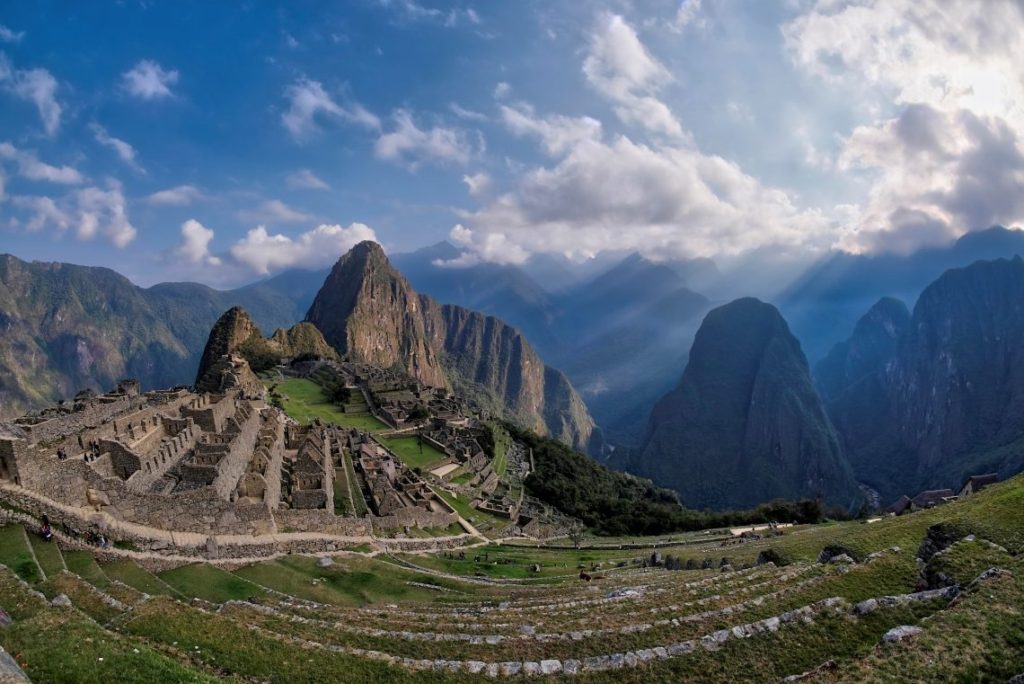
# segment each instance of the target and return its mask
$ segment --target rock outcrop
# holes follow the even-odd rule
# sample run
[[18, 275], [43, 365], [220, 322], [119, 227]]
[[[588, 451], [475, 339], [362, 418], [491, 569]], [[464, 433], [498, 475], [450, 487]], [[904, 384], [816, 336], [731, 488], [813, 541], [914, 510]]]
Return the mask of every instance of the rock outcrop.
[[684, 505], [693, 508], [748, 508], [777, 497], [790, 498], [812, 497], [850, 507], [858, 497], [857, 488], [835, 432], [813, 386], [804, 354], [775, 307], [747, 297], [710, 311], [697, 333], [683, 377], [677, 388], [662, 398], [652, 413], [644, 444], [626, 465], [627, 470], [679, 491]]
[[216, 392], [240, 386], [249, 394], [257, 393], [262, 386], [255, 373], [284, 359], [308, 355], [329, 359], [337, 359], [335, 352], [326, 342], [316, 327], [308, 323], [299, 323], [288, 330], [278, 329], [271, 338], [265, 339], [256, 324], [245, 310], [236, 306], [225, 312], [214, 325], [210, 332], [198, 369], [195, 384], [200, 391]]
[[592, 451], [599, 437], [584, 404], [563, 374], [545, 364], [520, 332], [496, 318], [453, 305], [441, 305], [430, 297], [416, 293], [406, 279], [391, 265], [380, 246], [372, 242], [362, 242], [342, 257], [331, 271], [307, 314], [307, 321], [315, 325], [338, 353], [352, 360], [399, 370], [428, 385], [453, 388], [480, 404], [499, 411], [524, 427], [555, 437], [578, 448]]

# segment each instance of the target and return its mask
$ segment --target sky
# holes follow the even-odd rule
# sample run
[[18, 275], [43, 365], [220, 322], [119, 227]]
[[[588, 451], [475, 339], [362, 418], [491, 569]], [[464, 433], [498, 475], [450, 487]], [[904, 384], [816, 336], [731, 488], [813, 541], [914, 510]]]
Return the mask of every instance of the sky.
[[407, 251], [447, 239], [463, 250], [449, 268], [485, 262], [519, 264], [542, 252], [582, 260], [611, 251], [637, 251], [653, 259], [710, 257], [722, 262], [757, 257], [811, 261], [833, 250], [905, 253], [996, 224], [1017, 225], [1024, 212], [1024, 3], [1013, 0], [577, 0], [351, 0], [347, 2], [40, 2], [0, 2], [0, 250], [27, 259], [110, 266], [142, 285], [187, 279], [227, 288], [293, 268], [323, 268], [360, 240], [377, 239], [390, 251]]

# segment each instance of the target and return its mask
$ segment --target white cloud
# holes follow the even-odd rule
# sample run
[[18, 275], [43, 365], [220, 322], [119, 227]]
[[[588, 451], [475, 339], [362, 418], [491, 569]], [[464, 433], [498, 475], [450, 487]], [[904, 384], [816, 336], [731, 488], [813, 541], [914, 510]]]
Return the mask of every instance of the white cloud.
[[20, 43], [25, 35], [25, 31], [15, 31], [4, 25], [0, 25], [0, 41], [10, 43]]
[[452, 102], [449, 106], [452, 112], [458, 117], [465, 120], [479, 122], [483, 122], [488, 120], [487, 116], [479, 112], [463, 108], [457, 102]]
[[263, 225], [249, 231], [244, 238], [233, 245], [230, 250], [232, 257], [258, 274], [265, 275], [278, 270], [295, 267], [314, 268], [322, 267], [332, 263], [355, 245], [365, 240], [376, 240], [376, 235], [369, 226], [359, 223], [353, 223], [347, 227], [323, 224], [294, 238], [281, 234], [270, 235]]
[[18, 196], [12, 198], [12, 204], [16, 207], [29, 211], [31, 216], [25, 225], [26, 229], [30, 232], [37, 232], [50, 225], [54, 226], [59, 232], [64, 232], [71, 226], [72, 218], [59, 208], [51, 198], [43, 196]]
[[528, 135], [537, 137], [542, 143], [547, 153], [553, 156], [561, 155], [582, 141], [600, 139], [602, 135], [602, 127], [600, 122], [590, 117], [570, 117], [559, 115], [553, 115], [542, 118], [537, 117], [532, 107], [523, 102], [513, 107], [503, 105], [500, 109], [503, 123], [515, 135], [523, 136]]
[[181, 243], [175, 252], [191, 264], [204, 264], [212, 266], [221, 266], [221, 259], [211, 254], [209, 250], [209, 245], [215, 235], [214, 231], [204, 226], [198, 221], [190, 218], [181, 225]]
[[286, 179], [286, 184], [291, 188], [325, 190], [329, 190], [330, 186], [308, 169], [300, 169], [288, 175]]
[[122, 74], [122, 86], [131, 95], [147, 100], [163, 99], [173, 95], [171, 88], [179, 81], [179, 72], [173, 69], [165, 70], [157, 62], [150, 60], [141, 60], [130, 70]]
[[91, 240], [101, 235], [118, 248], [123, 248], [135, 239], [137, 231], [128, 218], [126, 202], [120, 185], [112, 181], [106, 188], [89, 187], [74, 191], [57, 200], [43, 196], [18, 196], [12, 198], [12, 205], [28, 212], [29, 218], [25, 225], [28, 231], [38, 231], [52, 226], [61, 234], [72, 228], [79, 240]]
[[25, 70], [17, 69], [10, 63], [5, 54], [0, 53], [0, 82], [6, 90], [19, 98], [30, 102], [35, 105], [43, 124], [44, 129], [49, 137], [55, 135], [60, 126], [62, 108], [56, 98], [56, 93], [58, 86], [56, 79], [46, 69], [38, 68]]
[[[461, 223], [451, 238], [482, 260], [519, 263], [534, 251], [588, 257], [605, 250], [636, 250], [654, 258], [729, 255], [765, 246], [821, 251], [833, 242], [833, 223], [819, 212], [800, 209], [784, 191], [765, 186], [731, 162], [686, 146], [646, 146], [623, 136], [605, 142], [597, 125], [575, 125], [588, 134], [551, 133], [550, 119], [533, 118], [530, 110], [519, 109], [509, 125], [537, 135], [556, 160], [553, 166], [535, 168], [526, 172], [513, 192], [500, 196], [477, 212], [461, 212]], [[563, 123], [577, 120], [561, 117]]]
[[128, 219], [125, 200], [120, 187], [115, 184], [105, 190], [95, 187], [86, 188], [76, 192], [77, 212], [77, 231], [79, 239], [92, 239], [98, 232], [102, 232], [107, 239], [118, 248], [123, 248], [135, 239], [137, 231]]
[[680, 33], [690, 26], [702, 27], [706, 23], [702, 15], [701, 0], [681, 0], [680, 4], [672, 21], [670, 22], [669, 27], [673, 32]]
[[240, 219], [253, 222], [276, 223], [283, 223], [309, 221], [313, 217], [289, 206], [280, 200], [275, 199], [262, 202], [256, 209], [242, 210], [236, 213]]
[[506, 82], [499, 82], [495, 87], [493, 93], [494, 98], [499, 100], [507, 98], [511, 93], [512, 89], [510, 84]]
[[324, 89], [320, 82], [302, 78], [285, 88], [284, 94], [289, 103], [288, 109], [281, 115], [281, 123], [295, 139], [300, 140], [319, 130], [318, 119], [336, 119], [372, 130], [380, 129], [380, 121], [376, 116], [357, 103], [347, 106], [338, 105]]
[[845, 139], [837, 161], [839, 170], [862, 176], [870, 185], [867, 198], [845, 227], [842, 244], [849, 249], [907, 251], [997, 223], [1012, 224], [1023, 221], [1021, 164], [1024, 133], [1024, 64], [1016, 57], [1024, 51], [1024, 15], [1019, 4], [1010, 0], [992, 0], [983, 3], [940, 0], [863, 0], [857, 3], [831, 0], [817, 2], [782, 29], [791, 60], [800, 68], [868, 104], [873, 118], [861, 124]]
[[639, 126], [674, 139], [686, 139], [687, 134], [667, 105], [653, 95], [662, 85], [672, 80], [671, 75], [665, 67], [649, 53], [633, 29], [621, 16], [602, 12], [589, 39], [588, 53], [583, 65], [583, 71], [588, 81], [596, 90], [616, 103], [615, 114], [625, 123]]
[[204, 199], [205, 195], [195, 186], [186, 184], [173, 187], [153, 193], [146, 198], [147, 202], [154, 205], [165, 206], [186, 206], [190, 205], [194, 202]]
[[71, 185], [81, 184], [85, 179], [81, 173], [72, 167], [65, 165], [57, 167], [40, 161], [33, 152], [18, 149], [8, 142], [0, 143], [0, 159], [9, 160], [15, 162], [20, 176], [30, 180]]
[[445, 10], [429, 7], [413, 0], [378, 0], [379, 5], [386, 8], [395, 10], [403, 21], [435, 23], [447, 27], [454, 27], [462, 25], [477, 25], [482, 22], [478, 14], [473, 8], [452, 8]]
[[477, 148], [465, 131], [437, 126], [425, 130], [418, 127], [409, 111], [402, 109], [394, 111], [393, 117], [395, 124], [394, 130], [381, 135], [375, 143], [375, 154], [379, 159], [399, 163], [415, 169], [423, 162], [463, 165], [467, 164], [477, 153]]
[[489, 190], [492, 184], [492, 179], [487, 173], [480, 172], [470, 175], [464, 175], [462, 179], [467, 188], [470, 195], [474, 197], [479, 197], [485, 195]]
[[110, 135], [105, 128], [95, 123], [90, 126], [97, 142], [114, 150], [118, 157], [127, 165], [140, 173], [144, 173], [144, 170], [138, 162], [136, 158], [136, 151], [133, 146], [123, 140]]

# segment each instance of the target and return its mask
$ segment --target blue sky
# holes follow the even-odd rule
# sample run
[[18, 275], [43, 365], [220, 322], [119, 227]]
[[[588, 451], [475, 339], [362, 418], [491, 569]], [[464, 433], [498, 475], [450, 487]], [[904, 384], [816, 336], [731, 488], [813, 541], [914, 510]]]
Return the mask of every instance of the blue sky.
[[198, 280], [222, 287], [242, 283], [292, 267], [323, 267], [359, 239], [372, 238], [399, 252], [449, 238], [465, 250], [453, 267], [482, 260], [516, 264], [541, 251], [584, 259], [606, 250], [637, 250], [653, 258], [710, 256], [724, 262], [762, 253], [808, 261], [831, 249], [908, 251], [996, 223], [1015, 224], [1024, 212], [1024, 164], [1018, 135], [1024, 131], [1021, 11], [1016, 2], [652, 0], [509, 1], [361, 0], [339, 3], [114, 2], [6, 2], [0, 14], [0, 248], [23, 258], [112, 266], [143, 285], [165, 280]]

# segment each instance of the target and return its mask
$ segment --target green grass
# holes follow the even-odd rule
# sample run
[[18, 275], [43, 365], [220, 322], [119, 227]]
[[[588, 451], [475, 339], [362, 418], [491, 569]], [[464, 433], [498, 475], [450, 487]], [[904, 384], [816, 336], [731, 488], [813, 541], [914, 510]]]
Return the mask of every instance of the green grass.
[[460, 516], [477, 526], [483, 525], [501, 527], [508, 525], [510, 521], [478, 510], [472, 507], [466, 497], [462, 496], [457, 497], [447, 491], [437, 487], [434, 491], [453, 507]]
[[97, 588], [104, 589], [109, 586], [110, 581], [93, 557], [88, 551], [64, 551], [64, 556], [67, 567], [69, 571], [81, 577]]
[[101, 624], [105, 624], [121, 613], [120, 611], [104, 602], [101, 596], [97, 595], [90, 584], [78, 576], [65, 572], [50, 577], [39, 588], [48, 598], [52, 598], [59, 594], [63, 594], [69, 597], [74, 606]]
[[118, 560], [101, 565], [103, 571], [110, 579], [119, 581], [141, 592], [152, 595], [172, 595], [178, 598], [183, 596], [160, 579], [131, 560]]
[[34, 682], [72, 682], [86, 684], [170, 682], [215, 682], [215, 678], [172, 659], [138, 639], [130, 638], [104, 629], [75, 610], [48, 608], [29, 619], [17, 622], [0, 632], [0, 643], [14, 657]]
[[[245, 566], [235, 571], [238, 576], [279, 591], [310, 600], [337, 605], [360, 606], [399, 600], [431, 600], [436, 598], [436, 593], [406, 584], [410, 580], [438, 585], [438, 580], [373, 559], [342, 559], [325, 568], [317, 567], [315, 558], [295, 556]], [[441, 585], [452, 585], [442, 581]]]
[[450, 479], [452, 483], [458, 485], [464, 485], [468, 483], [473, 479], [474, 475], [473, 473], [468, 473], [464, 472]]
[[25, 537], [25, 533], [21, 525], [8, 525], [0, 528], [0, 564], [4, 565], [11, 569], [20, 577], [27, 582], [34, 583], [42, 580], [42, 575], [39, 567], [33, 558]]
[[507, 453], [512, 441], [511, 437], [506, 429], [499, 424], [492, 424], [494, 440], [494, 450], [495, 452], [492, 464], [493, 469], [501, 478], [506, 474], [508, 464]]
[[379, 441], [396, 455], [411, 469], [419, 467], [425, 474], [433, 464], [446, 458], [445, 454], [425, 442], [421, 444], [416, 436], [409, 437], [378, 437]]
[[192, 654], [193, 659], [227, 676], [234, 675], [246, 681], [285, 682], [296, 684], [328, 682], [357, 682], [398, 684], [408, 682], [470, 681], [469, 677], [459, 677], [443, 673], [423, 672], [417, 673], [365, 659], [321, 650], [305, 650], [253, 631], [229, 617], [202, 613], [183, 605], [157, 599], [142, 607], [126, 628], [132, 633], [163, 644], [175, 644]]
[[318, 418], [326, 422], [373, 432], [389, 429], [387, 425], [367, 413], [346, 413], [327, 398], [322, 387], [311, 380], [304, 378], [285, 378], [277, 383], [277, 391], [282, 397], [282, 407], [289, 416], [301, 423], [307, 424]]
[[37, 561], [45, 574], [49, 577], [58, 574], [65, 568], [61, 552], [55, 541], [46, 542], [38, 535], [29, 533], [28, 537]]
[[245, 600], [267, 596], [266, 591], [252, 583], [209, 564], [193, 564], [158, 573], [158, 577], [177, 591], [187, 597], [194, 597], [217, 603], [229, 600]]
[[334, 477], [332, 482], [334, 494], [334, 511], [337, 516], [346, 516], [352, 513], [347, 479], [345, 470], [341, 468], [335, 468]]
[[354, 514], [358, 517], [366, 516], [369, 512], [368, 507], [359, 484], [359, 480], [355, 472], [351, 456], [348, 452], [344, 452], [342, 458], [350, 484], [352, 495], [352, 503], [354, 506]]

